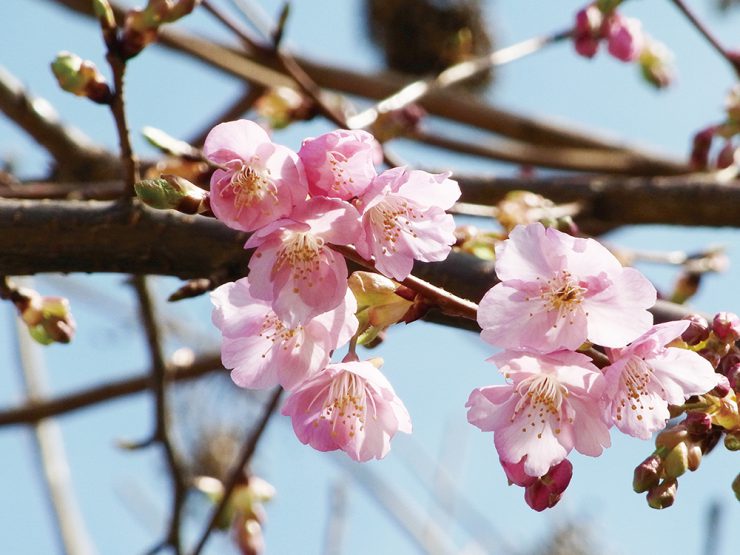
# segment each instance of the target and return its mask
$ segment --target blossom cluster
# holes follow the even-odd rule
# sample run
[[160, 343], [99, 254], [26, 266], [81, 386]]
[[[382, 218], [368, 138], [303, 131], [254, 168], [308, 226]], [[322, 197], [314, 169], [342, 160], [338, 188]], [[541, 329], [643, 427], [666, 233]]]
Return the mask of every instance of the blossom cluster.
[[252, 233], [244, 248], [255, 249], [249, 263], [249, 277], [223, 285], [212, 293], [213, 321], [222, 332], [222, 360], [237, 385], [249, 388], [265, 388], [280, 385], [290, 393], [281, 412], [290, 416], [297, 436], [304, 443], [322, 451], [341, 449], [358, 462], [386, 455], [390, 440], [397, 431], [411, 433], [409, 413], [379, 369], [380, 360], [358, 361], [352, 342], [344, 362], [331, 364], [331, 354], [358, 334], [357, 301], [348, 287], [348, 270], [344, 257], [332, 247], [351, 245], [383, 275], [400, 281], [408, 277], [414, 261], [443, 261], [455, 240], [453, 219], [447, 212], [461, 194], [458, 186], [448, 175], [394, 168], [378, 174], [376, 166], [382, 158], [380, 146], [368, 132], [339, 130], [305, 140], [297, 153], [272, 141], [266, 132], [254, 122], [242, 120], [219, 124], [207, 135], [203, 154], [219, 167], [212, 176], [209, 203], [215, 216], [234, 229]]
[[600, 0], [585, 7], [577, 12], [572, 33], [573, 42], [576, 52], [583, 57], [594, 58], [602, 43], [606, 43], [607, 50], [611, 56], [623, 62], [638, 62], [644, 78], [649, 82], [659, 88], [669, 85], [673, 78], [670, 66], [670, 54], [665, 46], [652, 38], [644, 32], [641, 22], [635, 18], [623, 16], [615, 9], [621, 1], [607, 0]]
[[703, 394], [717, 386], [721, 377], [707, 360], [691, 350], [672, 346], [691, 323], [685, 320], [654, 325], [649, 309], [656, 300], [656, 288], [636, 269], [623, 267], [606, 248], [593, 239], [577, 238], [536, 223], [517, 226], [496, 249], [496, 272], [500, 280], [482, 299], [477, 316], [483, 340], [504, 350], [491, 357], [507, 380], [506, 385], [493, 385], [473, 390], [467, 404], [469, 422], [482, 430], [493, 432], [495, 447], [510, 481], [526, 488], [526, 501], [538, 511], [555, 505], [570, 481], [571, 465], [562, 465], [573, 449], [585, 455], [598, 456], [610, 445], [610, 427], [644, 440], [665, 426], [669, 416], [668, 404], [682, 404], [690, 395]]

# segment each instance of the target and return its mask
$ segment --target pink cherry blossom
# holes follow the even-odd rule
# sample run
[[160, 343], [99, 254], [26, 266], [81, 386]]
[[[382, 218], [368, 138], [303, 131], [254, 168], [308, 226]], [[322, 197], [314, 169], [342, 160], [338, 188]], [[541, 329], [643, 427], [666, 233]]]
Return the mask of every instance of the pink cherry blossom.
[[673, 340], [681, 336], [690, 323], [685, 320], [655, 325], [626, 348], [609, 351], [609, 357], [613, 364], [604, 368], [607, 384], [604, 395], [607, 400], [606, 414], [622, 432], [643, 439], [649, 439], [653, 432], [664, 428], [669, 417], [668, 404], [682, 404], [690, 395], [706, 393], [718, 384], [719, 376], [708, 361], [693, 351], [675, 347], [665, 347]]
[[630, 62], [636, 60], [640, 55], [645, 43], [645, 39], [640, 20], [633, 18], [625, 17], [613, 12], [605, 22], [607, 40], [609, 53], [618, 59], [625, 62]]
[[535, 222], [526, 226], [517, 226], [506, 240], [496, 247], [496, 272], [501, 282], [486, 293], [479, 306], [478, 321], [482, 329], [481, 337], [485, 342], [504, 348], [523, 348], [546, 352], [563, 348], [575, 350], [586, 340], [608, 347], [622, 347], [652, 326], [652, 316], [647, 310], [656, 301], [656, 290], [638, 270], [623, 267], [607, 249], [593, 239], [576, 238]]
[[382, 152], [379, 144], [370, 133], [359, 130], [337, 130], [317, 137], [304, 140], [298, 154], [303, 162], [308, 180], [309, 190], [312, 195], [332, 197], [347, 200], [363, 194], [377, 173], [374, 164], [382, 162]]
[[490, 358], [511, 382], [505, 385], [495, 385], [473, 390], [468, 401], [468, 421], [482, 430], [494, 432], [494, 442], [500, 458], [505, 463], [518, 464], [523, 460], [523, 471], [531, 477], [541, 477], [564, 459], [572, 449], [591, 456], [598, 456], [610, 443], [608, 427], [603, 415], [603, 408], [600, 397], [605, 385], [605, 378], [585, 354], [566, 351], [559, 351], [545, 355], [516, 351], [505, 351]]
[[364, 236], [355, 244], [359, 254], [367, 259], [374, 255], [376, 268], [382, 273], [397, 280], [403, 280], [410, 274], [414, 260], [429, 262], [445, 260], [455, 241], [454, 231], [455, 226], [452, 216], [444, 212], [456, 202], [461, 193], [457, 183], [449, 178], [450, 173], [434, 174], [416, 170], [412, 171], [399, 167], [384, 172], [375, 179], [366, 193], [356, 204], [362, 212], [362, 225]]
[[344, 258], [329, 247], [329, 243], [343, 245], [354, 243], [359, 233], [359, 215], [352, 205], [341, 200], [316, 197], [307, 201], [294, 211], [290, 219], [279, 220], [255, 232], [246, 243], [245, 248], [257, 247], [250, 260], [250, 292], [256, 298], [270, 302], [278, 318], [290, 326], [307, 323], [309, 319], [337, 307], [344, 299], [347, 288], [347, 267]]
[[373, 458], [382, 459], [390, 450], [390, 441], [397, 432], [411, 433], [411, 422], [408, 412], [388, 381], [371, 361], [356, 361], [329, 365], [321, 372], [310, 378], [291, 393], [282, 409], [282, 414], [290, 416], [295, 433], [301, 442], [321, 451], [343, 450], [354, 460], [363, 462]]
[[250, 284], [248, 278], [243, 278], [238, 281], [224, 284], [211, 293], [211, 300], [214, 305], [213, 322], [221, 331], [223, 337], [221, 350], [224, 367], [233, 369], [231, 375], [234, 382], [241, 387], [256, 389], [268, 388], [278, 384], [289, 390], [325, 367], [333, 350], [348, 342], [357, 329], [358, 322], [354, 314], [357, 306], [354, 296], [348, 291], [339, 306], [310, 320], [306, 325], [288, 326], [276, 316], [269, 303], [255, 298], [250, 294]]
[[592, 58], [598, 50], [599, 44], [601, 37], [601, 29], [603, 18], [602, 12], [597, 6], [592, 4], [584, 8], [577, 12], [573, 32], [574, 45], [577, 53], [582, 56]]
[[500, 461], [509, 482], [525, 488], [525, 500], [530, 507], [538, 512], [554, 506], [558, 503], [563, 493], [568, 486], [572, 477], [572, 465], [568, 459], [564, 459], [548, 470], [546, 474], [540, 477], [532, 477], [524, 472], [524, 463], [526, 456], [517, 464]]
[[307, 185], [303, 167], [297, 155], [286, 147], [273, 143], [263, 129], [255, 123], [246, 119], [218, 124], [207, 136], [204, 146], [204, 154], [210, 160], [225, 167], [215, 171], [211, 179], [210, 205], [216, 217], [232, 228], [245, 231], [252, 231], [290, 214], [294, 206], [305, 199], [307, 194]]

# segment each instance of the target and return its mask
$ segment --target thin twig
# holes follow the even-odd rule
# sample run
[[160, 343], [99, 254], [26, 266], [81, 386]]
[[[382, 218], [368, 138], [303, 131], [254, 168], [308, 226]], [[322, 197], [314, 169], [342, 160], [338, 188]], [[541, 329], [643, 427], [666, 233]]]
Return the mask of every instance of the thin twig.
[[[460, 317], [476, 321], [478, 307], [475, 303], [457, 296], [443, 289], [410, 274], [408, 277], [400, 282], [420, 294], [428, 301], [435, 305], [446, 315]], [[332, 248], [349, 260], [365, 268], [376, 271], [374, 263], [366, 260], [359, 255], [354, 247], [333, 245]]]
[[[54, 416], [62, 416], [72, 412], [126, 396], [147, 391], [152, 387], [151, 371], [127, 378], [100, 385], [87, 388], [80, 391], [42, 400], [32, 400], [21, 406], [0, 411], [0, 427], [9, 425], [28, 424], [33, 424], [42, 419]], [[194, 379], [215, 371], [223, 371], [219, 353], [213, 353], [199, 356], [188, 366], [167, 365], [167, 381], [180, 381]]]
[[500, 66], [522, 58], [539, 51], [546, 46], [553, 44], [570, 37], [572, 31], [568, 30], [541, 37], [531, 38], [492, 52], [490, 54], [456, 64], [446, 69], [433, 78], [417, 80], [377, 103], [372, 107], [348, 119], [348, 123], [351, 128], [364, 128], [372, 124], [381, 114], [400, 109], [420, 100], [432, 91], [445, 89], [464, 82], [494, 66]]
[[671, 0], [686, 17], [691, 23], [704, 37], [717, 52], [732, 66], [738, 77], [740, 77], [740, 55], [734, 54], [729, 51], [721, 44], [717, 38], [711, 31], [696, 15], [683, 0]]
[[[64, 448], [61, 431], [54, 421], [48, 419], [34, 423], [36, 454], [42, 470], [49, 499], [55, 518], [63, 553], [70, 555], [94, 555], [96, 551], [87, 532], [75, 495], [70, 478], [70, 471]], [[18, 319], [16, 327], [18, 342], [18, 357], [28, 398], [32, 402], [39, 402], [46, 394], [46, 382], [44, 374], [43, 361], [36, 345], [30, 337], [24, 325]]]
[[218, 504], [213, 510], [206, 526], [202, 533], [196, 546], [190, 555], [199, 555], [205, 546], [211, 534], [229, 503], [232, 494], [236, 486], [244, 478], [244, 470], [251, 460], [256, 450], [258, 443], [264, 432], [270, 419], [277, 408], [283, 390], [278, 386], [274, 391], [265, 407], [261, 418], [244, 443], [236, 461], [230, 470], [225, 482], [222, 496]]
[[166, 392], [166, 364], [163, 352], [159, 326], [153, 302], [145, 276], [138, 275], [133, 277], [133, 283], [138, 299], [142, 324], [146, 333], [147, 342], [152, 370], [152, 391], [154, 395], [156, 407], [155, 414], [155, 429], [153, 437], [163, 448], [172, 484], [172, 496], [170, 522], [166, 540], [166, 543], [172, 547], [176, 555], [180, 555], [182, 551], [180, 532], [181, 515], [187, 490], [187, 484], [169, 432], [168, 421], [168, 410]]
[[109, 51], [106, 57], [112, 70], [114, 81], [114, 90], [110, 106], [114, 119], [119, 140], [121, 160], [124, 168], [124, 181], [126, 186], [125, 195], [129, 197], [135, 196], [134, 185], [140, 178], [138, 161], [133, 152], [126, 115], [124, 93], [126, 62], [117, 52]]

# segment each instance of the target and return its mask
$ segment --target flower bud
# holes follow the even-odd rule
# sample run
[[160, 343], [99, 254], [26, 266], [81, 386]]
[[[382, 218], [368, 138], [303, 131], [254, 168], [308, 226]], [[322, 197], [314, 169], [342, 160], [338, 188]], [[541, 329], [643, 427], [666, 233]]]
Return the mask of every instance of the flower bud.
[[679, 424], [679, 425], [666, 429], [659, 433], [655, 441], [656, 447], [661, 448], [666, 452], [670, 452], [674, 447], [688, 439], [688, 432], [683, 425]]
[[709, 154], [714, 137], [717, 132], [717, 126], [711, 126], [701, 130], [694, 135], [692, 145], [692, 149], [690, 157], [690, 163], [692, 168], [699, 170], [707, 169], [709, 166]]
[[676, 445], [666, 456], [663, 461], [663, 465], [664, 473], [669, 477], [676, 478], [684, 474], [688, 468], [688, 446], [686, 442], [683, 442]]
[[639, 465], [635, 468], [633, 478], [633, 490], [637, 493], [642, 493], [654, 487], [659, 483], [662, 469], [662, 460], [658, 455], [654, 454], [647, 458]]
[[699, 468], [702, 459], [703, 453], [701, 446], [698, 444], [693, 444], [689, 447], [687, 457], [688, 469], [693, 472]]
[[182, 177], [171, 175], [164, 175], [159, 179], [153, 179], [141, 180], [135, 184], [135, 190], [139, 199], [150, 207], [158, 209], [173, 209], [183, 213], [190, 214], [202, 213], [206, 209], [204, 201], [206, 197], [206, 192]]
[[105, 104], [109, 103], [112, 97], [111, 91], [103, 76], [92, 62], [82, 59], [74, 54], [65, 51], [59, 53], [51, 65], [52, 70], [61, 88], [66, 91], [76, 95], [86, 97], [97, 103]]
[[98, 19], [104, 32], [115, 29], [116, 27], [116, 23], [114, 13], [108, 0], [92, 0], [93, 8], [95, 15]]
[[735, 431], [733, 432], [727, 432], [724, 439], [724, 444], [726, 448], [730, 451], [736, 451], [740, 450], [740, 431]]
[[671, 60], [672, 56], [669, 50], [663, 44], [653, 40], [647, 40], [640, 53], [638, 61], [643, 78], [650, 84], [660, 89], [669, 86], [675, 78], [674, 72], [671, 66]]
[[718, 377], [718, 384], [709, 393], [721, 399], [727, 397], [732, 390], [729, 381], [725, 375], [719, 374]]
[[402, 320], [414, 305], [414, 301], [404, 298], [397, 293], [399, 285], [393, 281], [377, 273], [360, 271], [352, 274], [348, 280], [348, 284], [357, 301], [358, 307], [357, 315], [362, 332], [358, 341], [361, 344], [365, 345], [371, 342], [381, 331]]
[[427, 113], [420, 105], [413, 103], [401, 108], [379, 113], [377, 117], [370, 127], [370, 131], [380, 143], [384, 143], [394, 138], [407, 136], [412, 133], [418, 130]]
[[612, 13], [606, 20], [604, 24], [606, 28], [605, 34], [607, 38], [608, 50], [611, 55], [624, 62], [630, 62], [638, 59], [643, 49], [645, 42], [644, 35], [640, 21], [634, 18], [624, 17], [616, 13]]
[[596, 5], [590, 5], [577, 12], [573, 32], [574, 45], [576, 52], [580, 55], [591, 59], [596, 53], [598, 49], [603, 19], [602, 11]]
[[656, 509], [663, 509], [669, 507], [674, 503], [677, 492], [678, 482], [674, 479], [667, 479], [658, 485], [650, 489], [647, 495], [647, 501], [650, 507]]
[[696, 345], [704, 341], [709, 337], [710, 329], [707, 320], [698, 314], [693, 314], [683, 318], [683, 320], [688, 320], [690, 323], [688, 327], [681, 336], [681, 339], [689, 345], [692, 346]]
[[72, 317], [68, 299], [60, 297], [42, 297], [33, 291], [34, 295], [21, 314], [22, 319], [27, 325], [31, 336], [39, 343], [46, 345], [56, 342], [61, 343], [70, 343], [74, 336], [76, 325]]
[[735, 164], [736, 162], [736, 148], [731, 140], [727, 140], [719, 152], [717, 156], [716, 163], [718, 169], [725, 169]]
[[733, 481], [731, 486], [733, 491], [735, 495], [739, 502], [740, 500], [740, 475], [739, 473]]
[[313, 106], [311, 101], [291, 87], [280, 86], [268, 89], [255, 103], [255, 109], [258, 114], [267, 121], [271, 128], [276, 129], [284, 128], [294, 121], [310, 119], [313, 112]]
[[712, 422], [711, 421], [711, 417], [707, 414], [703, 412], [689, 412], [684, 422], [684, 424], [689, 433], [690, 437], [695, 440], [700, 438], [707, 434], [711, 429]]
[[740, 319], [736, 314], [729, 312], [721, 312], [714, 316], [712, 324], [712, 330], [717, 337], [722, 341], [726, 343], [734, 343], [740, 339]]

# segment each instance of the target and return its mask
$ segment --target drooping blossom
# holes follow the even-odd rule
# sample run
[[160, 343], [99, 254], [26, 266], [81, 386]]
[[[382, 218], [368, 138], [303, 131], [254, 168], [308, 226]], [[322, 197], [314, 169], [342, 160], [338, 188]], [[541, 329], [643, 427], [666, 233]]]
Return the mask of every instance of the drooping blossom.
[[718, 384], [719, 374], [715, 373], [710, 363], [695, 352], [680, 348], [665, 346], [684, 332], [690, 323], [685, 320], [657, 324], [625, 348], [609, 351], [609, 357], [613, 364], [604, 368], [606, 380], [605, 397], [607, 401], [605, 409], [607, 415], [622, 432], [643, 439], [649, 439], [653, 432], [664, 428], [669, 417], [668, 404], [682, 404], [690, 395], [706, 393]]
[[586, 340], [606, 347], [622, 347], [646, 331], [652, 324], [652, 316], [647, 310], [656, 301], [656, 290], [638, 270], [623, 267], [607, 249], [593, 239], [576, 238], [535, 222], [526, 226], [517, 226], [506, 240], [496, 247], [496, 272], [501, 282], [486, 293], [479, 306], [478, 322], [483, 330], [481, 336], [484, 341], [503, 348], [523, 348], [546, 352], [561, 349], [575, 350]]
[[326, 366], [334, 349], [348, 342], [357, 329], [358, 323], [354, 314], [357, 306], [354, 296], [348, 291], [340, 305], [331, 311], [316, 316], [304, 325], [289, 326], [279, 319], [268, 302], [254, 298], [250, 292], [249, 278], [243, 278], [238, 281], [224, 284], [211, 293], [211, 300], [214, 305], [212, 321], [221, 331], [223, 337], [221, 349], [223, 366], [232, 370], [231, 376], [234, 382], [241, 387], [257, 389], [271, 387], [278, 384], [289, 390]]
[[564, 459], [548, 470], [546, 474], [540, 477], [529, 476], [524, 470], [524, 463], [526, 456], [517, 464], [500, 461], [509, 482], [525, 489], [525, 501], [533, 510], [540, 511], [554, 507], [559, 501], [563, 492], [567, 489], [572, 477], [572, 465], [568, 459]]
[[203, 149], [206, 157], [213, 162], [222, 165], [225, 169], [216, 169], [211, 179], [210, 205], [216, 217], [232, 228], [245, 231], [252, 231], [289, 215], [295, 205], [306, 199], [307, 185], [304, 171], [298, 156], [286, 147], [273, 143], [265, 131], [256, 123], [246, 119], [218, 124], [207, 136]]
[[407, 410], [387, 379], [371, 361], [356, 361], [329, 365], [321, 372], [308, 379], [291, 393], [282, 409], [282, 414], [290, 416], [295, 433], [301, 442], [321, 451], [343, 450], [354, 460], [361, 462], [374, 458], [383, 458], [390, 450], [390, 441], [397, 432], [411, 433], [411, 422]]
[[580, 55], [591, 59], [597, 52], [601, 38], [601, 31], [603, 20], [603, 15], [601, 11], [595, 4], [591, 4], [582, 9], [577, 12], [572, 35], [576, 52]]
[[559, 351], [545, 355], [513, 351], [505, 351], [490, 358], [511, 382], [505, 385], [494, 385], [473, 390], [468, 401], [468, 421], [483, 431], [493, 431], [495, 445], [500, 459], [505, 463], [518, 464], [522, 461], [525, 474], [534, 477], [542, 477], [553, 467], [565, 459], [573, 448], [585, 455], [598, 456], [610, 443], [608, 427], [603, 415], [603, 407], [600, 398], [605, 385], [604, 377], [587, 356], [580, 353]]
[[408, 171], [402, 167], [388, 170], [376, 177], [368, 190], [356, 204], [362, 215], [362, 227], [364, 236], [355, 244], [359, 254], [368, 259], [374, 255], [376, 268], [382, 273], [397, 280], [403, 280], [410, 274], [414, 260], [429, 262], [445, 260], [455, 241], [454, 232], [455, 226], [452, 216], [445, 213], [445, 209], [451, 208], [461, 194], [458, 184], [449, 178], [450, 173], [432, 174], [419, 170]]
[[309, 192], [313, 195], [324, 196], [346, 200], [362, 195], [377, 174], [374, 164], [382, 162], [382, 152], [379, 144], [370, 133], [360, 130], [336, 130], [314, 138], [309, 138], [304, 140], [298, 154], [304, 165], [308, 180]]
[[605, 22], [606, 30], [606, 35], [608, 50], [611, 55], [624, 62], [631, 62], [639, 58], [645, 44], [645, 38], [641, 23], [638, 19], [623, 16], [617, 13], [612, 13]]
[[347, 290], [347, 267], [344, 258], [331, 249], [328, 244], [346, 245], [354, 242], [359, 234], [359, 215], [352, 205], [342, 200], [314, 197], [295, 209], [290, 219], [283, 219], [264, 227], [250, 236], [244, 248], [257, 247], [250, 260], [250, 292], [254, 297], [271, 303], [272, 308], [280, 320], [290, 326], [307, 323], [309, 319], [335, 308], [341, 303]]

